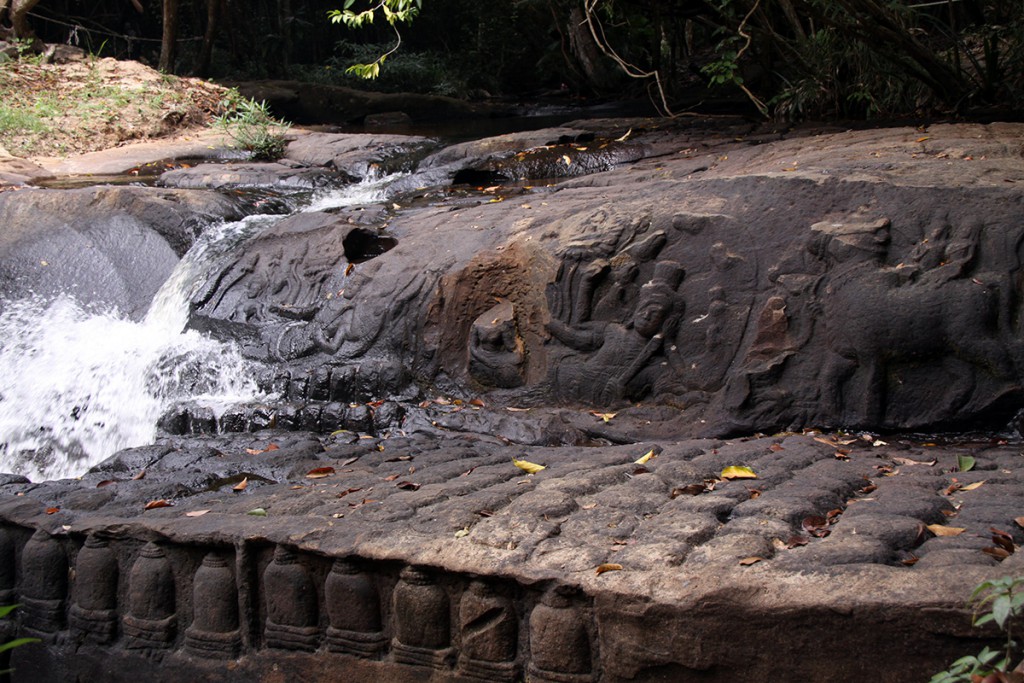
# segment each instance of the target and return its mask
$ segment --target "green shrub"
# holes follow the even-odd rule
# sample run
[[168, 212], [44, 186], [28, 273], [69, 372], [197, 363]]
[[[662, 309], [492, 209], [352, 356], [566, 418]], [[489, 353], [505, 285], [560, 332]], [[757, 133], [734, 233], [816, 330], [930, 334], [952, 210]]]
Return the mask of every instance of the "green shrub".
[[251, 153], [253, 158], [259, 160], [272, 160], [280, 158], [283, 154], [287, 143], [285, 135], [290, 127], [288, 123], [277, 120], [270, 113], [267, 103], [243, 97], [236, 90], [232, 90], [227, 98], [221, 103], [225, 113], [215, 119], [214, 125], [225, 131], [240, 148]]

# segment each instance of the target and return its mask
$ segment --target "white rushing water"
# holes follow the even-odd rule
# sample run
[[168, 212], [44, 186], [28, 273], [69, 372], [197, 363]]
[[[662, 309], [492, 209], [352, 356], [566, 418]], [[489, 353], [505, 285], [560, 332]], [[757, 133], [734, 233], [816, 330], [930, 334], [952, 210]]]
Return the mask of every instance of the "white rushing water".
[[[78, 476], [119, 450], [154, 442], [159, 418], [174, 404], [191, 399], [219, 410], [232, 404], [260, 399], [249, 365], [235, 347], [186, 330], [190, 298], [203, 283], [212, 261], [232, 247], [279, 220], [282, 216], [258, 216], [209, 228], [182, 259], [154, 299], [143, 321], [131, 321], [117, 312], [89, 310], [68, 295], [47, 302], [31, 299], [4, 304], [0, 319], [0, 471], [21, 474], [35, 481]], [[371, 203], [384, 199], [392, 177], [374, 179], [320, 195], [307, 210], [317, 210]]]
[[77, 476], [120, 449], [153, 442], [158, 418], [175, 402], [195, 397], [225, 404], [257, 398], [257, 389], [245, 362], [236, 349], [185, 329], [189, 299], [211, 251], [221, 251], [254, 230], [261, 217], [211, 228], [183, 258], [155, 298], [144, 320], [135, 322], [114, 311], [89, 310], [67, 295], [48, 302], [28, 299], [8, 304], [0, 318], [0, 471], [18, 473], [35, 480]]

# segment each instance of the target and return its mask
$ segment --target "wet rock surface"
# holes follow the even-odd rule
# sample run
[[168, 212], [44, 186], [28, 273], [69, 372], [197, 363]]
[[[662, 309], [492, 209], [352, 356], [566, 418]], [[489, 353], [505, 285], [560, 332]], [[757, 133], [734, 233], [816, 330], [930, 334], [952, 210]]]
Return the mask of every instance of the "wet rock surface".
[[[238, 343], [263, 369], [268, 401], [215, 411], [197, 401], [167, 413], [156, 444], [120, 452], [76, 480], [31, 483], [13, 476], [0, 482], [0, 594], [25, 605], [18, 630], [44, 640], [11, 656], [22, 680], [180, 680], [182, 675], [221, 680], [561, 681], [922, 680], [977, 647], [966, 601], [976, 583], [1019, 570], [1021, 444], [1005, 436], [936, 438], [892, 430], [1004, 427], [1021, 407], [1020, 291], [1021, 126], [1005, 124], [788, 134], [708, 125], [664, 126], [635, 121], [587, 123], [427, 152], [429, 143], [388, 139], [378, 157], [366, 138], [308, 137], [288, 151], [293, 164], [363, 171], [382, 160], [420, 168], [381, 203], [286, 217], [222, 257], [193, 298], [192, 327]], [[530, 186], [532, 154], [544, 157], [546, 168], [609, 170]], [[529, 475], [514, 460], [544, 466]]]
[[0, 298], [14, 299], [30, 295], [46, 298], [72, 292], [84, 302], [119, 309], [133, 317], [141, 316], [180, 258], [212, 222], [239, 219], [249, 211], [244, 202], [215, 193], [185, 192], [137, 187], [102, 187], [77, 190], [57, 191], [30, 189], [0, 194], [0, 280]]

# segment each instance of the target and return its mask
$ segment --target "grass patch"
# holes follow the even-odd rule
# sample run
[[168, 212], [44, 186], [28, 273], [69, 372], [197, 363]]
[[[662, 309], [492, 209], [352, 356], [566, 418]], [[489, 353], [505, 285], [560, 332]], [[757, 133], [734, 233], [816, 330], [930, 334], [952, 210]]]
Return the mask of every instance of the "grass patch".
[[94, 151], [114, 147], [129, 141], [165, 137], [207, 125], [222, 112], [221, 103], [227, 89], [198, 79], [167, 77], [138, 63], [92, 58], [60, 65], [46, 64], [37, 59], [16, 59], [0, 63], [0, 146], [19, 156], [40, 156]]

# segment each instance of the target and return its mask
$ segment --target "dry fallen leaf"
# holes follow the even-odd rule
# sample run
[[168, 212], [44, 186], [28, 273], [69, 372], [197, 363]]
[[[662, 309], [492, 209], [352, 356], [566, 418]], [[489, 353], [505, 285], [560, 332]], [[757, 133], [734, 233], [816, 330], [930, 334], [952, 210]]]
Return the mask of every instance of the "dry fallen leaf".
[[1013, 554], [1018, 547], [1014, 542], [1012, 535], [993, 527], [989, 529], [992, 534], [992, 540], [995, 545], [1005, 550], [1008, 554]]
[[965, 532], [965, 528], [952, 527], [936, 524], [927, 525], [927, 529], [937, 536], [942, 537], [948, 537], [957, 536]]
[[244, 491], [247, 487], [249, 482], [247, 477], [231, 488], [232, 490], [237, 492]]
[[921, 465], [931, 467], [937, 464], [937, 459], [934, 458], [928, 461], [919, 461], [908, 458], [900, 457], [893, 457], [892, 459], [896, 464], [909, 466], [912, 465]]
[[396, 488], [397, 487], [404, 490], [410, 490], [414, 491], [418, 490], [422, 485], [417, 483], [407, 481], [403, 481], [396, 484]]
[[537, 464], [524, 460], [518, 460], [513, 457], [512, 461], [515, 466], [524, 471], [530, 474], [535, 474], [545, 469], [545, 466]]
[[1004, 560], [1010, 556], [1010, 553], [1003, 548], [993, 546], [982, 548], [982, 552], [1000, 561]]
[[802, 547], [808, 545], [810, 542], [810, 538], [800, 535], [794, 535], [787, 540], [786, 545], [786, 549], [792, 549], [798, 547]]
[[306, 473], [306, 478], [314, 479], [323, 478], [333, 475], [335, 471], [334, 467], [327, 466], [313, 469]]
[[384, 481], [390, 482], [394, 481], [401, 475], [398, 473], [387, 476], [387, 477], [384, 478]]
[[755, 564], [764, 560], [762, 557], [752, 556], [743, 559], [739, 561], [740, 566], [749, 566]]
[[972, 491], [977, 489], [985, 483], [985, 479], [962, 487], [961, 491]]
[[757, 477], [756, 473], [749, 467], [743, 466], [728, 466], [722, 470], [720, 477], [725, 480], [744, 479], [756, 479]]
[[600, 575], [606, 572], [613, 571], [619, 571], [623, 569], [623, 565], [612, 563], [606, 563], [602, 564], [596, 568], [596, 574]]
[[606, 423], [610, 422], [618, 413], [603, 412], [597, 411], [591, 411], [591, 414]]
[[655, 454], [654, 449], [652, 449], [633, 462], [636, 464], [642, 465], [647, 463], [652, 457], [656, 457]]
[[250, 455], [257, 455], [268, 452], [272, 451], [279, 450], [279, 445], [272, 443], [263, 449], [259, 449], [251, 448], [245, 449], [245, 452]]
[[202, 516], [206, 514], [211, 511], [208, 508], [203, 510], [198, 510], [186, 512], [185, 515], [187, 517], [198, 517]]
[[144, 507], [144, 510], [149, 510], [158, 508], [169, 507], [173, 504], [165, 499], [159, 499], [148, 502]]
[[45, 514], [50, 515], [55, 514], [60, 511], [60, 507], [50, 507], [45, 510]]
[[99, 482], [96, 486], [97, 488], [101, 488], [115, 483], [118, 481], [116, 480], [104, 480]]
[[674, 499], [682, 495], [698, 495], [708, 491], [708, 487], [704, 484], [691, 484], [686, 486], [674, 488], [671, 493], [671, 497]]
[[830, 534], [829, 523], [828, 519], [819, 515], [814, 515], [806, 517], [802, 521], [802, 525], [803, 530], [815, 537], [822, 538]]

